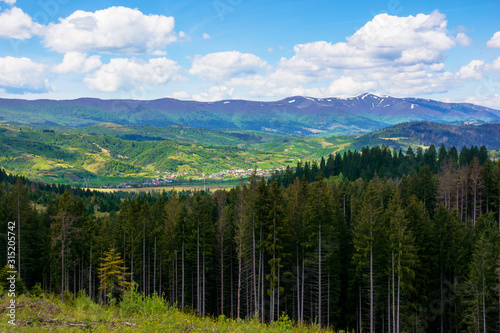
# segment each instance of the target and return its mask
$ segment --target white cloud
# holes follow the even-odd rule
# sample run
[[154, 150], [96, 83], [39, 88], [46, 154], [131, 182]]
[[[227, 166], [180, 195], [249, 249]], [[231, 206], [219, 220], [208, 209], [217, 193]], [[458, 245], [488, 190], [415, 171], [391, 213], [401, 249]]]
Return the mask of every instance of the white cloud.
[[465, 80], [477, 80], [481, 78], [483, 74], [484, 61], [482, 60], [472, 60], [470, 63], [465, 66], [462, 66], [458, 73], [457, 74], [460, 79]]
[[60, 53], [77, 52], [83, 53], [93, 51], [98, 52], [120, 54], [147, 54], [164, 49], [167, 44], [180, 40], [185, 34], [176, 34], [174, 30], [174, 18], [160, 15], [144, 15], [140, 10], [123, 7], [111, 7], [106, 9], [94, 12], [76, 11], [68, 17], [59, 19], [59, 23], [50, 23], [46, 28], [44, 34], [44, 41], [46, 46]]
[[494, 34], [494, 36], [486, 43], [487, 47], [496, 48], [500, 47], [500, 31], [499, 31]]
[[87, 58], [85, 53], [73, 52], [68, 52], [64, 56], [63, 62], [55, 66], [51, 69], [55, 72], [64, 74], [69, 73], [85, 73], [90, 72], [96, 69], [102, 65], [102, 63], [99, 56], [95, 55]]
[[202, 38], [205, 39], [209, 39], [212, 37], [207, 33], [203, 33]]
[[462, 46], [469, 46], [472, 44], [472, 40], [464, 33], [458, 33], [455, 39], [458, 44]]
[[336, 43], [318, 41], [294, 46], [295, 55], [288, 59], [283, 57], [274, 69], [265, 75], [255, 74], [242, 77], [235, 77], [225, 82], [225, 86], [246, 89], [249, 96], [281, 97], [300, 94], [319, 97], [334, 96], [351, 96], [368, 91], [376, 91], [382, 94], [391, 94], [399, 96], [443, 92], [460, 85], [456, 74], [444, 71], [443, 52], [456, 45], [455, 38], [450, 35], [446, 27], [447, 23], [443, 14], [435, 11], [428, 15], [420, 14], [414, 16], [400, 17], [383, 14], [377, 15], [344, 42]]
[[47, 66], [42, 64], [33, 62], [31, 59], [23, 57], [24, 58], [17, 58], [9, 56], [0, 59], [0, 88], [4, 89], [8, 92], [19, 93], [28, 91], [35, 92], [44, 92], [51, 89], [51, 87], [45, 75], [45, 71]]
[[373, 81], [356, 81], [351, 77], [340, 77], [340, 78], [332, 82], [328, 88], [328, 95], [333, 96], [346, 97], [351, 96], [370, 91], [377, 89], [377, 83]]
[[212, 86], [207, 90], [201, 93], [192, 95], [192, 98], [197, 101], [217, 101], [225, 99], [229, 99], [233, 98], [234, 90], [234, 88], [232, 88], [222, 85], [218, 86]]
[[16, 3], [16, 0], [0, 0], [0, 2], [4, 2], [8, 4], [12, 5]]
[[500, 95], [498, 94], [492, 94], [484, 98], [482, 98], [472, 97], [466, 100], [467, 103], [470, 103], [487, 107], [494, 108], [498, 110], [500, 110]]
[[182, 78], [179, 73], [180, 67], [175, 61], [165, 58], [153, 58], [146, 62], [138, 59], [114, 58], [107, 64], [102, 65], [97, 71], [88, 76], [83, 80], [90, 89], [106, 92], [115, 92], [119, 90], [129, 91], [135, 89], [148, 89], [170, 81], [181, 80]]
[[500, 73], [500, 55], [494, 62], [490, 64], [486, 64], [485, 66], [485, 70], [490, 71], [492, 71]]
[[327, 70], [338, 69], [352, 69], [373, 68], [381, 66], [410, 66], [421, 63], [430, 64], [442, 61], [442, 52], [454, 46], [456, 42], [448, 34], [446, 27], [447, 23], [445, 16], [436, 10], [429, 15], [419, 14], [415, 16], [400, 17], [382, 14], [376, 16], [351, 36], [347, 38], [347, 42], [333, 43], [322, 41], [296, 45], [294, 48], [295, 54], [291, 59], [284, 59], [280, 62], [280, 66], [295, 68], [305, 74], [308, 73], [314, 76]]
[[434, 72], [440, 72], [444, 69], [445, 65], [444, 63], [435, 63], [430, 66], [430, 70]]
[[31, 38], [33, 34], [37, 34], [41, 32], [42, 26], [41, 25], [33, 22], [30, 16], [22, 11], [22, 9], [15, 7], [4, 11], [0, 13], [0, 37], [19, 39], [27, 39]]
[[267, 63], [255, 55], [247, 53], [242, 53], [235, 51], [228, 51], [208, 54], [204, 56], [196, 56], [193, 60], [192, 66], [188, 73], [199, 76], [203, 79], [213, 81], [220, 81], [234, 77], [235, 77], [241, 74], [251, 74], [256, 72], [260, 68], [266, 67]]
[[173, 92], [170, 97], [176, 99], [189, 99], [191, 96], [188, 92], [184, 91], [179, 91], [177, 92]]

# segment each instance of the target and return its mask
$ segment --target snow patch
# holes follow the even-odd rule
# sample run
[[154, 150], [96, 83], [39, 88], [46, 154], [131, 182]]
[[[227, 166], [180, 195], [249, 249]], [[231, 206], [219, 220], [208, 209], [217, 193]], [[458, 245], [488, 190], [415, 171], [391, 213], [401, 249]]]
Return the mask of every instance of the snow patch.
[[415, 105], [413, 104], [411, 104], [411, 109], [414, 109]]
[[288, 103], [292, 103], [295, 102], [295, 99], [288, 101]]
[[229, 104], [230, 102], [231, 101], [227, 101], [223, 102], [223, 104]]

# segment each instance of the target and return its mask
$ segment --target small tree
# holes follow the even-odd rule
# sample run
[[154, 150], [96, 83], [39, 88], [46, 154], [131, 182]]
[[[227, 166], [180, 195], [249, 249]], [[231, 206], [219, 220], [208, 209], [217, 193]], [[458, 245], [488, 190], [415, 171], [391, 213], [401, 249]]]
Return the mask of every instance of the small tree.
[[104, 290], [105, 295], [111, 298], [116, 298], [126, 290], [131, 284], [126, 277], [132, 273], [125, 272], [127, 267], [124, 267], [120, 254], [115, 252], [115, 248], [108, 251], [104, 252], [104, 257], [101, 258], [101, 263], [99, 269], [99, 276], [101, 283], [101, 285], [99, 289]]

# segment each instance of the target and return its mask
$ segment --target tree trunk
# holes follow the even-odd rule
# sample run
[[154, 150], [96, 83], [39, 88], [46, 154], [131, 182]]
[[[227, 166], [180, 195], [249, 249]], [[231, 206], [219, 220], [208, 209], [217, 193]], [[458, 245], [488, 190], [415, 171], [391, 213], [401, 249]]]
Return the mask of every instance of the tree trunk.
[[64, 301], [64, 284], [65, 280], [64, 273], [64, 249], [65, 243], [65, 216], [63, 216], [62, 221], [62, 235], [61, 254], [61, 263], [62, 267], [61, 268], [61, 300]]
[[388, 279], [388, 284], [387, 295], [387, 299], [388, 309], [387, 307], [388, 314], [387, 319], [388, 317], [387, 323], [388, 329], [388, 333], [391, 333], [391, 280], [389, 276]]
[[299, 259], [299, 255], [298, 244], [296, 247], [297, 254], [296, 263], [297, 266], [296, 271], [297, 269], [296, 276], [296, 280], [297, 288], [296, 286], [297, 292], [297, 322], [300, 324], [298, 325], [302, 325], [300, 314], [301, 314], [301, 306], [300, 287], [300, 272]]
[[319, 264], [318, 273], [318, 322], [321, 327], [322, 323], [322, 245], [321, 228], [321, 224], [319, 224], [319, 256], [318, 260]]
[[[374, 323], [374, 295], [373, 274], [373, 245], [371, 239], [370, 242], [370, 333], [371, 333], [375, 332]], [[372, 232], [370, 232], [370, 236], [372, 239], [373, 235]]]
[[143, 261], [142, 280], [142, 290], [146, 295], [146, 274], [145, 265], [146, 261], [145, 254], [145, 241], [146, 231], [145, 224], [145, 220], [144, 218], [143, 227], [143, 255], [142, 257]]
[[92, 300], [92, 262], [91, 264], [92, 256], [92, 245], [90, 242], [90, 250], [89, 267], [89, 296]]
[[200, 226], [200, 222], [198, 217], [197, 224], [197, 309], [198, 313], [201, 313], [201, 309], [200, 284]]
[[21, 227], [20, 214], [20, 184], [19, 182], [17, 189], [18, 208], [17, 211], [18, 215], [17, 228], [17, 240], [18, 250], [17, 254], [18, 264], [18, 274], [19, 278], [22, 278], [21, 273], [21, 230], [20, 225]]
[[[242, 265], [242, 261], [241, 257], [239, 258], [238, 259], [238, 281], [237, 300], [237, 317], [239, 320], [240, 316], [241, 296], [241, 285]], [[242, 247], [241, 242], [239, 246], [240, 248], [240, 254], [242, 250]]]
[[224, 313], [224, 250], [223, 235], [222, 233], [220, 243], [221, 241], [221, 259], [220, 257], [221, 265], [221, 301], [220, 314], [223, 315]]
[[184, 240], [182, 241], [181, 256], [181, 270], [182, 268], [181, 277], [181, 303], [182, 309], [184, 308], [185, 304], [185, 257]]

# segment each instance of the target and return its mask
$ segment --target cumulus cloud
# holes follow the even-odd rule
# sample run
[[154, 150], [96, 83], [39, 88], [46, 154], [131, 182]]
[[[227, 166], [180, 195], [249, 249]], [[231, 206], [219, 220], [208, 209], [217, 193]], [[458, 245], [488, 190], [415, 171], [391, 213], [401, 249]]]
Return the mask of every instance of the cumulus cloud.
[[458, 33], [455, 39], [458, 44], [462, 46], [469, 46], [472, 44], [472, 40], [464, 33]]
[[443, 63], [435, 63], [430, 66], [430, 70], [434, 72], [439, 72], [443, 70], [445, 66], [445, 64]]
[[221, 86], [211, 86], [210, 88], [203, 92], [198, 94], [193, 94], [192, 97], [194, 100], [201, 101], [216, 101], [225, 99], [229, 99], [233, 98], [234, 90], [234, 88], [228, 87], [224, 85], [219, 85]]
[[128, 91], [135, 89], [144, 89], [166, 83], [170, 81], [181, 80], [182, 78], [179, 73], [180, 67], [175, 61], [165, 58], [155, 58], [148, 61], [143, 61], [138, 59], [114, 58], [107, 64], [102, 65], [98, 70], [85, 78], [84, 81], [90, 89], [106, 92], [115, 92], [119, 90]]
[[12, 5], [16, 3], [16, 0], [0, 0], [0, 2], [4, 2], [8, 4]]
[[499, 31], [494, 34], [494, 36], [486, 43], [487, 47], [496, 48], [500, 47], [500, 31]]
[[290, 59], [283, 59], [279, 65], [290, 68], [295, 68], [304, 73], [308, 72], [312, 75], [332, 69], [352, 69], [373, 68], [381, 66], [410, 66], [420, 63], [431, 64], [442, 60], [442, 52], [456, 45], [454, 39], [449, 35], [446, 26], [445, 16], [436, 10], [428, 15], [420, 14], [415, 16], [401, 17], [382, 14], [376, 16], [351, 36], [347, 38], [347, 42], [333, 43], [321, 41], [294, 46], [295, 55]]
[[45, 29], [43, 37], [46, 46], [60, 53], [79, 52], [83, 53], [93, 51], [97, 52], [121, 54], [147, 54], [164, 49], [166, 45], [186, 37], [184, 33], [174, 33], [174, 18], [160, 15], [146, 15], [138, 10], [119, 6], [121, 7], [112, 7], [94, 12], [88, 12], [79, 10], [65, 18], [60, 18], [58, 23], [50, 23]]
[[188, 92], [184, 91], [180, 91], [176, 92], [173, 92], [170, 97], [176, 99], [189, 99], [191, 96]]
[[[31, 38], [33, 34], [37, 34], [41, 32], [42, 26], [41, 25], [33, 22], [31, 18], [28, 14], [24, 13], [22, 9], [15, 7], [4, 11], [0, 13], [0, 37], [8, 38], [21, 39], [27, 39]], [[15, 3], [15, 1], [10, 3]]]
[[498, 94], [491, 94], [484, 98], [472, 97], [466, 100], [467, 103], [470, 103], [487, 107], [494, 108], [498, 110], [500, 110], [500, 95]]
[[344, 97], [356, 95], [364, 92], [371, 91], [377, 89], [377, 83], [373, 81], [357, 81], [351, 77], [345, 77], [343, 76], [338, 79], [333, 81], [328, 88], [328, 94], [331, 96], [335, 96]]
[[490, 71], [492, 71], [500, 73], [500, 55], [494, 62], [490, 64], [486, 64], [485, 66], [485, 70]]
[[213, 81], [219, 81], [231, 78], [243, 74], [251, 74], [256, 72], [260, 68], [266, 67], [267, 63], [255, 55], [247, 53], [242, 53], [235, 51], [228, 51], [208, 54], [204, 56], [196, 56], [193, 60], [192, 66], [189, 72], [192, 75], [196, 75], [206, 80]]
[[462, 66], [458, 73], [458, 77], [463, 80], [477, 80], [481, 78], [483, 74], [484, 61], [482, 60], [472, 60], [470, 63], [465, 66]]
[[[459, 43], [466, 44], [468, 36], [460, 33], [458, 39], [448, 33], [446, 17], [437, 10], [427, 15], [421, 13], [415, 16], [401, 17], [382, 14], [376, 16], [343, 42], [335, 43], [320, 41], [295, 45], [294, 50], [295, 54], [290, 58], [282, 58], [274, 69], [263, 75], [254, 73], [246, 76], [234, 76], [223, 84], [229, 88], [245, 89], [249, 96], [281, 97], [299, 94], [316, 97], [337, 96], [351, 96], [367, 91], [375, 91], [385, 94], [391, 94], [399, 96], [443, 92], [460, 85], [456, 74], [444, 71], [444, 52]], [[216, 73], [215, 68], [208, 72]]]
[[51, 89], [51, 87], [45, 75], [46, 65], [34, 62], [28, 58], [17, 58], [9, 56], [0, 59], [0, 88], [3, 88], [5, 91], [13, 93], [36, 92], [45, 92]]
[[85, 73], [90, 72], [96, 69], [102, 65], [102, 63], [99, 56], [95, 55], [87, 58], [85, 53], [75, 52], [69, 52], [64, 55], [64, 58], [62, 63], [55, 66], [51, 69], [55, 72], [63, 74], [70, 73]]
[[209, 39], [212, 37], [207, 33], [203, 33], [202, 38], [205, 39]]

